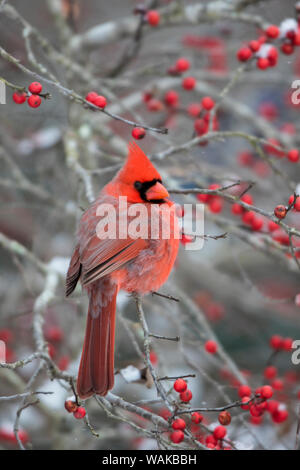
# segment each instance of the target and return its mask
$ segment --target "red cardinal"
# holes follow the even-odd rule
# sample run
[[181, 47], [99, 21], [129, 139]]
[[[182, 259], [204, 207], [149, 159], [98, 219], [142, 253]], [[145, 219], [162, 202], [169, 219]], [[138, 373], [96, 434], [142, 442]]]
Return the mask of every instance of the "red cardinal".
[[[129, 148], [129, 155], [123, 167], [111, 182], [104, 187], [95, 201], [83, 215], [80, 222], [76, 246], [71, 259], [66, 281], [66, 296], [70, 295], [76, 286], [79, 278], [89, 297], [89, 308], [84, 343], [78, 375], [77, 386], [78, 393], [81, 398], [86, 398], [94, 394], [105, 396], [114, 384], [114, 347], [116, 300], [119, 289], [142, 294], [157, 290], [167, 280], [176, 258], [179, 243], [178, 228], [174, 205], [168, 198], [169, 194], [162, 183], [160, 175], [146, 156], [136, 143], [130, 143]], [[112, 216], [115, 212], [117, 226], [124, 214], [124, 210], [120, 209], [119, 196], [127, 197], [128, 211], [128, 222], [126, 222], [129, 234], [118, 236], [120, 230], [114, 235], [107, 238], [99, 233], [98, 224], [101, 219], [98, 214], [101, 207], [112, 207]], [[128, 227], [133, 219], [131, 212], [138, 208], [143, 209], [140, 213], [140, 229], [144, 231], [144, 236], [132, 234]], [[159, 219], [159, 232], [151, 232], [152, 224]], [[163, 226], [170, 230], [168, 235], [164, 236]], [[135, 214], [135, 220], [138, 216], [139, 211]], [[158, 215], [158, 219], [152, 215]]]

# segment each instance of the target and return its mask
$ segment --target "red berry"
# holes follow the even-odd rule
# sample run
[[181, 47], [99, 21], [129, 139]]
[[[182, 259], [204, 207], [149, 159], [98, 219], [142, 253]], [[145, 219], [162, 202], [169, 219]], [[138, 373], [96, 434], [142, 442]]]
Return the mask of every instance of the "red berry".
[[243, 152], [241, 152], [238, 156], [238, 163], [242, 166], [251, 166], [253, 163], [253, 156], [251, 152], [245, 151]]
[[1, 329], [0, 330], [0, 340], [5, 341], [3, 342], [8, 343], [12, 341], [13, 337], [12, 331], [7, 328], [3, 328]]
[[183, 58], [179, 58], [176, 62], [175, 67], [178, 72], [183, 72], [187, 71], [190, 67], [190, 63], [188, 59], [181, 57]]
[[235, 202], [232, 206], [231, 210], [234, 215], [242, 215], [244, 211], [244, 209], [240, 204], [236, 203]]
[[153, 112], [160, 111], [164, 108], [163, 103], [159, 100], [155, 98], [151, 98], [147, 103], [147, 107], [149, 111]]
[[74, 413], [73, 411], [73, 416], [77, 419], [81, 419], [85, 417], [86, 413], [85, 409], [82, 407], [78, 407], [76, 411]]
[[147, 103], [153, 96], [152, 92], [144, 92], [142, 98], [145, 103]]
[[280, 32], [279, 28], [275, 25], [270, 25], [266, 30], [265, 32], [268, 37], [274, 39], [278, 37], [280, 33]]
[[173, 387], [176, 392], [180, 393], [184, 392], [187, 388], [187, 382], [184, 380], [180, 378], [178, 378], [174, 383]]
[[171, 433], [170, 438], [172, 442], [177, 444], [183, 441], [184, 439], [184, 434], [182, 430], [176, 430]]
[[262, 422], [263, 416], [251, 416], [250, 419], [251, 424], [254, 425], [260, 425]]
[[285, 421], [288, 417], [288, 411], [285, 409], [279, 410], [281, 409], [277, 409], [274, 413], [272, 413], [271, 417], [273, 422], [279, 424]]
[[14, 92], [12, 96], [13, 100], [16, 104], [23, 104], [26, 100], [27, 96], [25, 92]]
[[104, 109], [107, 103], [107, 101], [105, 97], [100, 95], [98, 95], [95, 99], [93, 103], [96, 106], [102, 109]]
[[186, 235], [183, 233], [182, 233], [180, 241], [183, 245], [185, 245], [192, 242], [195, 239], [192, 236]]
[[40, 94], [42, 90], [42, 85], [38, 82], [33, 82], [29, 85], [28, 90], [33, 94]]
[[280, 127], [280, 131], [291, 135], [295, 135], [296, 133], [296, 129], [294, 124], [292, 123], [285, 123]]
[[53, 359], [54, 358], [56, 354], [56, 350], [53, 344], [51, 343], [49, 343], [48, 346], [48, 352], [51, 359]]
[[274, 349], [281, 349], [282, 345], [283, 338], [281, 336], [277, 335], [273, 335], [270, 340], [270, 346]]
[[248, 61], [252, 56], [252, 52], [250, 48], [246, 47], [243, 47], [237, 51], [237, 59], [242, 62]]
[[263, 57], [259, 57], [257, 60], [256, 64], [259, 69], [263, 70], [269, 67], [270, 65], [269, 61], [268, 59]]
[[242, 219], [244, 223], [251, 225], [251, 224], [255, 217], [255, 213], [252, 211], [246, 211], [243, 216]]
[[268, 379], [272, 379], [276, 377], [277, 373], [277, 368], [274, 366], [267, 366], [264, 371], [264, 377]]
[[211, 354], [215, 354], [217, 351], [218, 347], [216, 342], [212, 340], [208, 340], [205, 344], [204, 346], [206, 351]]
[[[282, 146], [280, 142], [277, 139], [271, 138], [269, 139], [268, 140], [268, 144], [264, 146], [265, 151], [276, 156], [276, 157], [281, 158], [285, 157], [286, 153], [286, 152], [282, 150]], [[275, 148], [278, 147], [280, 148]]]
[[171, 417], [171, 413], [170, 410], [169, 410], [165, 408], [160, 411], [160, 416], [167, 421], [169, 421], [167, 420]]
[[30, 107], [35, 108], [39, 107], [41, 105], [41, 101], [42, 101], [40, 96], [38, 95], [33, 94], [28, 98], [27, 102]]
[[220, 423], [220, 424], [225, 426], [230, 424], [231, 420], [231, 414], [227, 411], [226, 410], [219, 413], [218, 419]]
[[166, 92], [164, 99], [165, 103], [169, 106], [175, 107], [176, 106], [177, 106], [179, 99], [178, 93], [176, 91], [172, 90]]
[[293, 45], [298, 46], [300, 45], [300, 32], [298, 28], [298, 32], [295, 34], [294, 35], [293, 40], [292, 38], [293, 44]]
[[92, 91], [88, 93], [85, 98], [86, 100], [87, 101], [88, 101], [94, 104], [95, 100], [98, 96], [98, 94], [96, 92]]
[[188, 106], [187, 110], [188, 114], [193, 117], [198, 117], [202, 109], [200, 105], [196, 103], [192, 103]]
[[241, 197], [241, 201], [242, 201], [247, 204], [252, 205], [253, 205], [253, 199], [251, 195], [249, 194], [245, 194]]
[[216, 183], [212, 183], [214, 184], [210, 184], [209, 187], [210, 190], [216, 190], [220, 188], [220, 185]]
[[275, 379], [271, 384], [272, 388], [278, 391], [282, 390], [284, 387], [283, 381], [279, 379]]
[[278, 229], [279, 228], [278, 223], [277, 225], [274, 221], [270, 220], [268, 223], [268, 229], [271, 233], [272, 232]]
[[201, 102], [202, 107], [208, 111], [209, 111], [215, 106], [215, 102], [214, 101], [211, 97], [207, 96], [208, 97], [204, 97]]
[[205, 440], [206, 445], [209, 446], [207, 445], [212, 445], [213, 447], [214, 448], [217, 444], [217, 440], [213, 434], [212, 434], [208, 436], [207, 436]]
[[262, 387], [261, 390], [260, 394], [262, 398], [268, 399], [272, 397], [273, 393], [273, 390], [271, 386], [267, 385], [266, 385]]
[[299, 151], [297, 149], [293, 149], [291, 150], [287, 153], [287, 157], [290, 161], [294, 163], [297, 162], [298, 162], [299, 158]]
[[249, 46], [251, 50], [251, 51], [256, 52], [260, 49], [261, 45], [261, 43], [260, 42], [256, 40], [253, 40], [249, 42]]
[[27, 432], [23, 430], [19, 430], [18, 432], [18, 436], [22, 443], [24, 444], [28, 442], [29, 438], [29, 437]]
[[277, 410], [280, 404], [277, 400], [270, 400], [267, 402], [267, 406], [266, 410], [270, 413], [272, 414], [273, 413]]
[[[297, 197], [295, 202], [294, 205], [294, 211], [295, 209], [298, 213], [300, 210], [300, 197]], [[292, 195], [289, 200], [289, 204], [290, 204], [295, 200], [294, 195]]]
[[186, 90], [193, 90], [195, 88], [196, 84], [196, 79], [193, 77], [185, 77], [182, 82], [182, 87]]
[[281, 50], [284, 54], [289, 55], [293, 54], [294, 50], [294, 47], [290, 42], [286, 42], [281, 45]]
[[251, 224], [252, 230], [256, 231], [260, 231], [262, 229], [263, 225], [263, 219], [258, 217], [255, 217], [254, 220], [252, 220]]
[[45, 332], [45, 337], [47, 341], [54, 342], [61, 342], [64, 336], [63, 332], [60, 327], [55, 326], [54, 327], [48, 328]]
[[212, 197], [214, 198], [210, 201], [209, 202], [209, 208], [212, 213], [219, 213], [222, 211], [223, 207], [223, 200], [219, 197]]
[[199, 194], [196, 196], [199, 201], [205, 203], [207, 203], [209, 200], [210, 195], [206, 194]]
[[222, 439], [226, 436], [227, 432], [226, 428], [224, 426], [220, 425], [216, 427], [213, 432], [213, 436], [217, 439]]
[[278, 116], [278, 107], [271, 102], [263, 102], [259, 107], [259, 114], [265, 118], [266, 119], [271, 121], [275, 120]]
[[152, 350], [151, 352], [150, 350], [150, 354], [149, 357], [151, 362], [153, 366], [156, 366], [158, 363], [158, 358], [156, 353], [154, 353], [156, 352]]
[[268, 53], [267, 57], [269, 62], [269, 65], [272, 67], [276, 66], [278, 61], [278, 51], [276, 47], [271, 47], [271, 48]]
[[160, 20], [160, 15], [158, 11], [154, 10], [149, 10], [146, 15], [146, 18], [149, 24], [149, 25], [153, 26], [157, 26], [159, 24]]
[[250, 403], [251, 398], [248, 396], [243, 396], [241, 400], [243, 404], [242, 403], [241, 408], [245, 410], [249, 410], [251, 401]]
[[196, 412], [193, 412], [191, 416], [191, 420], [196, 424], [198, 424], [202, 422], [203, 418], [203, 417], [200, 413]]
[[58, 367], [61, 371], [66, 371], [64, 370], [68, 369], [70, 363], [70, 359], [69, 356], [65, 355], [63, 357], [62, 355], [58, 361], [57, 365]]
[[140, 127], [134, 127], [132, 131], [132, 137], [137, 140], [139, 140], [145, 137], [146, 133], [144, 128]]
[[262, 415], [263, 414], [263, 410], [258, 407], [256, 407], [258, 406], [253, 404], [253, 405], [250, 406], [249, 411], [251, 415], [251, 416], [258, 417]]
[[247, 385], [240, 385], [238, 389], [238, 394], [241, 398], [245, 396], [251, 396], [251, 388]]
[[282, 344], [281, 348], [286, 351], [291, 351], [292, 349], [293, 339], [291, 338], [284, 338], [282, 342]]
[[185, 392], [180, 393], [180, 397], [181, 401], [185, 402], [189, 402], [192, 398], [192, 394], [191, 390], [188, 389], [184, 391]]
[[194, 125], [195, 130], [199, 136], [203, 135], [206, 133], [207, 133], [209, 126], [207, 122], [203, 119], [200, 118], [195, 120]]
[[75, 401], [74, 401], [70, 399], [68, 400], [66, 400], [64, 404], [66, 410], [70, 413], [72, 412], [73, 413], [78, 410], [78, 406]]
[[186, 428], [186, 424], [184, 420], [180, 418], [177, 418], [172, 424], [172, 428], [175, 430], [184, 430]]
[[279, 219], [284, 219], [286, 217], [287, 211], [286, 207], [283, 205], [279, 205], [275, 207], [274, 211], [274, 215]]

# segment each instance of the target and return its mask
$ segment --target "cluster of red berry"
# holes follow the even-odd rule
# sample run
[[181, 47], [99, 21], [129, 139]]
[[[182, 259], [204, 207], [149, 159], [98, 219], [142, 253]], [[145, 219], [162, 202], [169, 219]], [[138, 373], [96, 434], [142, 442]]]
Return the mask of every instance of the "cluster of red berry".
[[299, 212], [300, 210], [300, 197], [296, 197], [293, 195], [291, 195], [288, 202], [289, 206], [285, 206], [281, 204], [276, 206], [274, 210], [274, 215], [279, 219], [283, 219], [285, 218], [287, 214], [289, 209], [292, 207], [294, 212]]
[[46, 327], [44, 334], [45, 338], [48, 343], [48, 348], [49, 356], [55, 361], [57, 365], [60, 370], [65, 371], [69, 366], [70, 360], [69, 356], [65, 354], [61, 354], [61, 350], [63, 343], [64, 336], [63, 332], [59, 326], [52, 326], [50, 327]]
[[[97, 107], [101, 109], [105, 108], [107, 104], [107, 100], [104, 96], [100, 95], [94, 91], [90, 91], [86, 96], [85, 99]], [[146, 134], [145, 129], [141, 127], [134, 127], [132, 131], [132, 137], [138, 140], [142, 139]]]
[[270, 400], [273, 395], [275, 387], [270, 385], [265, 385], [260, 387], [255, 390], [254, 397], [252, 397], [252, 392], [251, 388], [247, 385], [241, 385], [238, 389], [238, 393], [241, 398], [241, 409], [249, 411], [251, 418], [251, 423], [257, 425], [261, 424], [263, 416], [265, 412], [269, 412], [271, 416], [272, 421], [279, 424], [285, 421], [288, 417], [288, 412], [283, 404], [276, 400]]
[[[231, 208], [232, 212], [235, 216], [241, 216], [242, 222], [249, 226], [250, 226], [253, 231], [260, 231], [262, 228], [264, 224], [264, 220], [253, 211], [251, 210], [246, 209], [241, 205], [238, 203], [234, 203]], [[253, 199], [251, 195], [249, 194], [245, 194], [239, 199], [245, 203], [251, 205], [253, 205]]]
[[13, 94], [13, 101], [17, 104], [23, 104], [26, 100], [28, 104], [31, 108], [36, 108], [40, 106], [42, 101], [41, 95], [42, 89], [42, 85], [38, 82], [32, 82], [29, 86], [28, 88], [28, 92], [24, 91], [20, 92], [21, 91], [15, 92]]
[[[6, 444], [10, 444], [15, 445], [18, 443], [16, 436], [13, 430], [14, 429], [5, 428], [7, 427], [3, 426], [0, 429], [0, 442], [2, 442]], [[26, 444], [28, 442], [29, 438], [28, 433], [24, 430], [20, 429], [18, 432], [18, 437], [22, 444]]]
[[242, 62], [247, 62], [252, 58], [256, 58], [256, 65], [259, 69], [264, 70], [270, 67], [276, 66], [278, 61], [278, 48], [270, 42], [279, 39], [280, 41], [280, 49], [282, 53], [289, 55], [293, 53], [295, 46], [300, 46], [300, 27], [297, 21], [291, 17], [283, 21], [279, 26], [275, 25], [270, 25], [257, 40], [252, 40], [245, 46], [244, 46], [237, 51], [237, 59]]
[[[214, 108], [215, 104], [214, 100], [209, 96], [204, 96], [200, 103], [191, 103], [187, 106], [186, 111], [188, 115], [195, 119], [194, 128], [197, 135], [201, 136], [207, 133], [210, 128], [210, 119], [211, 121], [210, 111]], [[148, 91], [143, 94], [143, 100], [147, 107], [147, 110], [151, 112], [156, 112], [161, 111], [166, 108], [172, 111], [178, 108], [179, 104], [179, 93], [172, 89], [166, 92], [163, 98], [158, 96], [157, 95], [157, 91]], [[166, 71], [171, 75], [181, 75], [190, 69], [190, 62], [186, 57], [181, 57]], [[188, 76], [183, 78], [181, 83], [183, 90], [190, 91], [194, 89], [196, 85], [196, 79], [192, 76]], [[214, 115], [212, 120], [211, 129], [215, 131], [219, 128], [218, 120], [216, 115]], [[205, 145], [207, 143], [202, 141], [201, 145]], [[138, 136], [134, 138], [142, 138]]]
[[212, 293], [207, 291], [198, 291], [194, 297], [194, 301], [200, 308], [204, 313], [210, 321], [215, 322], [220, 320], [224, 318], [225, 313], [225, 309], [223, 304], [217, 301]]
[[[219, 449], [224, 448], [221, 441], [224, 439], [227, 433], [225, 426], [229, 425], [231, 421], [231, 415], [227, 410], [220, 412], [218, 418], [220, 425], [216, 426], [212, 432], [204, 438], [205, 437], [199, 435], [197, 436], [198, 440], [206, 445], [210, 449]], [[172, 423], [173, 432], [169, 435], [172, 442], [178, 444], [184, 440], [184, 431], [187, 425], [185, 420], [181, 418], [176, 418]], [[188, 402], [192, 399], [192, 393], [187, 387], [187, 383], [183, 378], [178, 378], [174, 383], [174, 390], [180, 394], [181, 401]], [[191, 415], [191, 423], [190, 430], [195, 434], [197, 434], [199, 430], [199, 424], [205, 421], [202, 414], [198, 412], [193, 412]], [[168, 413], [164, 415], [164, 419], [169, 419], [170, 415]], [[227, 449], [231, 449], [230, 445]]]
[[103, 109], [106, 107], [107, 101], [105, 97], [93, 91], [92, 91], [88, 93], [85, 98], [86, 100], [87, 101], [93, 104], [97, 107], [101, 109]]
[[[197, 194], [197, 199], [201, 202], [208, 205], [209, 208], [211, 212], [216, 213], [220, 213], [223, 209], [224, 203], [223, 199], [219, 196], [215, 196], [207, 194]], [[212, 184], [207, 188], [210, 190], [216, 190], [220, 188], [220, 184]]]
[[86, 413], [84, 407], [79, 406], [74, 399], [74, 397], [70, 397], [72, 398], [68, 398], [65, 402], [65, 408], [69, 413], [73, 413], [73, 416], [77, 419], [81, 419], [85, 417]]
[[268, 143], [264, 145], [264, 149], [268, 154], [273, 155], [280, 159], [286, 157], [290, 162], [295, 163], [299, 161], [299, 151], [296, 149], [292, 149], [288, 151], [287, 151], [283, 149], [281, 144], [278, 140], [274, 138], [270, 138], [269, 140], [268, 138]]

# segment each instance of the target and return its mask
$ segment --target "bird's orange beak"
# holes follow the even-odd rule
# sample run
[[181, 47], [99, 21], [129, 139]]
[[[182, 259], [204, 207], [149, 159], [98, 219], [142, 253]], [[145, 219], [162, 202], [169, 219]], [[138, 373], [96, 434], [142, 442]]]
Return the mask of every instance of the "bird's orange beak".
[[155, 200], [160, 200], [164, 199], [169, 196], [169, 194], [165, 187], [159, 182], [156, 182], [153, 186], [148, 189], [145, 194], [148, 201]]

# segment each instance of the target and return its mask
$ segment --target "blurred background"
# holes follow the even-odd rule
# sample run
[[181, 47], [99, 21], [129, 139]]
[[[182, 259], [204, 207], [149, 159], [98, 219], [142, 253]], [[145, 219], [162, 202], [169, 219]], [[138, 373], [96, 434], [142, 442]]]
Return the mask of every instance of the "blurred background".
[[[297, 18], [294, 1], [224, 1], [224, 12], [215, 7], [215, 15], [196, 15], [192, 7], [214, 5], [213, 1], [164, 1], [144, 2], [145, 13], [133, 13], [141, 2], [80, 0], [8, 1], [0, 3], [0, 77], [6, 81], [6, 104], [0, 104], [0, 233], [1, 278], [0, 289], [0, 339], [6, 343], [6, 363], [12, 363], [27, 358], [47, 344], [49, 357], [58, 368], [54, 373], [47, 361], [36, 359], [21, 367], [0, 369], [0, 393], [2, 397], [39, 391], [48, 393], [0, 400], [0, 448], [67, 449], [155, 449], [162, 444], [141, 429], [152, 430], [154, 425], [137, 414], [90, 399], [85, 402], [86, 418], [77, 420], [64, 409], [65, 400], [73, 394], [68, 378], [77, 374], [84, 333], [87, 299], [79, 286], [68, 300], [64, 295], [64, 277], [75, 242], [76, 227], [82, 212], [123, 164], [133, 127], [102, 113], [94, 112], [72, 95], [72, 90], [83, 98], [91, 89], [107, 98], [107, 110], [131, 121], [169, 130], [167, 135], [146, 130], [146, 136], [139, 144], [156, 165], [169, 189], [209, 188], [212, 183], [223, 186], [238, 183], [226, 193], [251, 195], [254, 206], [270, 214], [278, 204], [287, 205], [300, 180], [299, 162], [286, 159], [287, 150], [299, 148], [299, 107], [291, 102], [292, 82], [300, 76], [300, 49], [296, 47], [288, 55], [281, 51], [285, 36], [271, 42], [279, 52], [278, 64], [263, 71], [257, 67], [255, 58], [244, 64], [237, 60], [237, 51], [262, 35], [262, 26], [279, 25], [287, 18]], [[179, 302], [149, 295], [142, 301], [151, 332], [170, 337], [180, 336], [180, 342], [155, 339], [151, 340], [151, 360], [160, 377], [196, 374], [187, 381], [193, 393], [192, 407], [217, 407], [238, 400], [239, 379], [234, 372], [236, 368], [253, 390], [273, 381], [274, 397], [289, 416], [277, 424], [267, 412], [256, 419], [239, 407], [233, 408], [228, 437], [236, 449], [294, 449], [299, 415], [300, 368], [292, 363], [290, 346], [275, 350], [269, 345], [272, 335], [300, 340], [299, 306], [294, 298], [299, 294], [298, 237], [291, 239], [279, 226], [270, 226], [270, 218], [255, 213], [257, 225], [247, 223], [228, 200], [216, 196], [205, 202], [205, 234], [212, 236], [227, 235], [217, 239], [206, 237], [202, 251], [187, 251], [189, 238], [183, 237], [176, 266], [162, 292], [179, 298]], [[122, 292], [118, 299], [115, 394], [158, 415], [166, 416], [166, 405], [159, 399], [143, 362], [143, 331], [139, 325], [134, 301]], [[226, 132], [183, 150], [180, 145], [204, 134], [195, 123], [202, 116], [201, 99], [210, 95], [218, 105], [213, 131]], [[43, 100], [39, 108], [16, 104], [12, 97], [14, 92], [38, 79], [52, 98]], [[160, 12], [161, 21], [156, 28], [141, 20], [147, 13], [147, 8]], [[203, 345], [212, 337], [227, 354], [208, 354]], [[300, 230], [300, 213], [291, 209], [284, 222]], [[190, 69], [182, 74], [174, 71], [174, 65], [181, 56], [190, 61]], [[194, 428], [187, 417], [191, 432], [201, 444], [209, 432], [200, 426]], [[212, 430], [218, 421], [218, 412], [206, 412], [204, 424]], [[178, 205], [198, 201], [194, 194], [173, 196]], [[188, 91], [182, 87], [182, 78], [190, 76], [196, 79], [195, 89]], [[168, 380], [162, 383], [175, 401], [179, 398], [172, 388], [173, 382]], [[264, 369], [270, 365], [277, 367], [276, 377], [268, 378]], [[182, 447], [195, 448], [195, 444], [185, 442]], [[135, 370], [141, 371], [140, 379], [135, 381]], [[13, 428], [19, 432], [19, 444]]]

